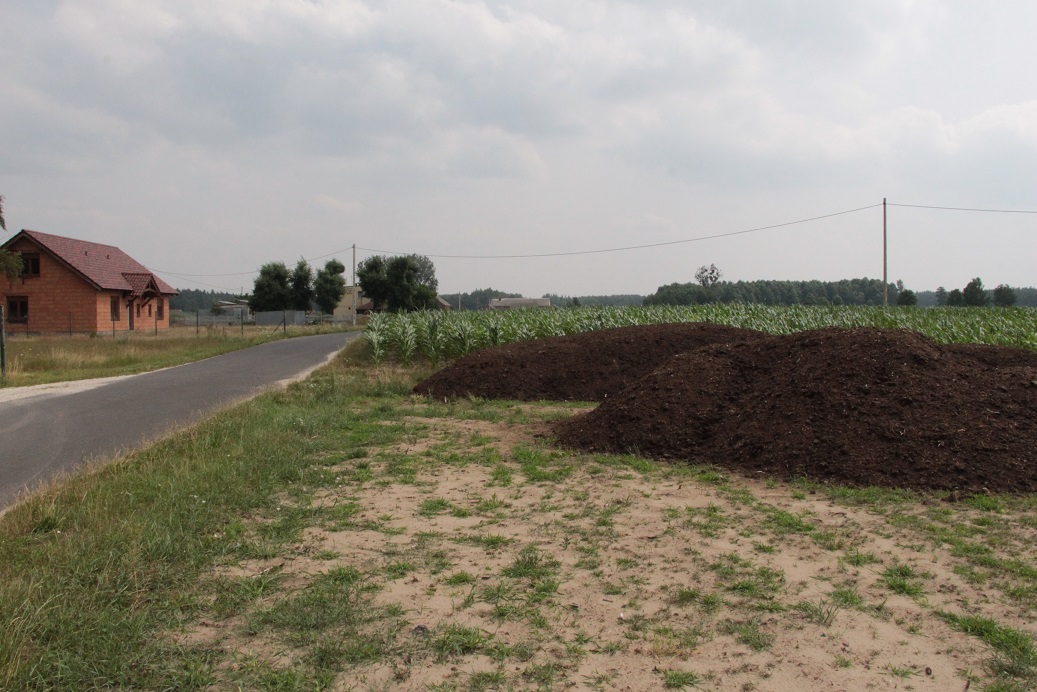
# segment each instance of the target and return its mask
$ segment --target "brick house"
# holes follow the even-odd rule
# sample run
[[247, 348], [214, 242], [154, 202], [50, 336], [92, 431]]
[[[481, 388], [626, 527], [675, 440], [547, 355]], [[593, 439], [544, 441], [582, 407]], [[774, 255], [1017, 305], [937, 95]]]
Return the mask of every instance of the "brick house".
[[164, 329], [169, 327], [169, 299], [178, 292], [117, 247], [29, 230], [22, 230], [0, 246], [7, 251], [20, 253], [23, 261], [23, 275], [12, 282], [0, 275], [0, 295], [9, 329], [37, 333], [51, 332], [82, 333]]

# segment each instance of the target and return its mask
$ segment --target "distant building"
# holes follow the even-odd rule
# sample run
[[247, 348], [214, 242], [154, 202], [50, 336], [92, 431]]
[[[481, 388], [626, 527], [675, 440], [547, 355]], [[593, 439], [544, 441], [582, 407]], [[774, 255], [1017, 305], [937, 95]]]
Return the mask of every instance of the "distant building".
[[222, 300], [214, 303], [212, 310], [213, 314], [218, 313], [232, 316], [235, 320], [248, 319], [251, 314], [250, 306], [244, 301], [230, 301]]
[[493, 310], [505, 310], [531, 308], [551, 308], [552, 306], [549, 298], [497, 298], [489, 300], [488, 309]]
[[[352, 298], [348, 293], [343, 298], [335, 312], [335, 321], [351, 321]], [[356, 306], [356, 311], [358, 315], [367, 315], [384, 311], [384, 306], [376, 308], [372, 300], [365, 299], [361, 290], [359, 293], [359, 302]], [[450, 311], [455, 309], [448, 301], [441, 296], [437, 296], [436, 309], [443, 311]], [[343, 317], [340, 320], [340, 309]], [[348, 292], [351, 287], [345, 287]]]
[[333, 312], [333, 321], [338, 323], [353, 322], [356, 314], [362, 314], [360, 310], [361, 306], [364, 302], [363, 295], [358, 286], [344, 286], [345, 292]]
[[165, 329], [169, 327], [169, 299], [179, 293], [117, 247], [29, 230], [22, 230], [0, 246], [7, 251], [20, 253], [24, 264], [22, 276], [12, 282], [0, 278], [0, 296], [8, 324], [21, 325], [28, 333], [63, 332], [95, 333], [99, 332]]

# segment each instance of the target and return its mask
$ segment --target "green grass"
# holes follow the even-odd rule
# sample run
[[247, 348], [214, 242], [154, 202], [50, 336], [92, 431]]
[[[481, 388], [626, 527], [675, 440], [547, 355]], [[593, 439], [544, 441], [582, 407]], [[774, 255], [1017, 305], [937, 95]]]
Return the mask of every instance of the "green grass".
[[460, 571], [451, 575], [444, 580], [444, 583], [451, 586], [458, 586], [470, 584], [475, 582], [475, 577], [470, 573], [466, 571]]
[[435, 635], [431, 643], [431, 647], [440, 661], [444, 661], [461, 656], [476, 653], [483, 649], [491, 637], [478, 628], [449, 624]]
[[974, 615], [960, 615], [944, 611], [937, 611], [937, 615], [947, 622], [952, 628], [978, 638], [991, 647], [995, 655], [986, 663], [990, 672], [998, 677], [1002, 690], [1018, 684], [1027, 686], [1018, 689], [1028, 689], [1030, 685], [1037, 684], [1037, 652], [1032, 634], [1002, 625], [992, 618]]
[[669, 602], [680, 607], [688, 606], [696, 603], [700, 601], [702, 597], [700, 589], [680, 587], [673, 592], [670, 597]]
[[439, 498], [424, 500], [419, 507], [418, 512], [419, 516], [428, 517], [434, 516], [451, 510], [453, 506], [449, 501]]
[[879, 558], [872, 552], [861, 552], [858, 548], [854, 548], [846, 553], [846, 558], [847, 563], [855, 567], [861, 567], [880, 562]]
[[830, 600], [823, 597], [815, 601], [802, 601], [795, 606], [795, 609], [801, 613], [807, 620], [825, 627], [830, 626], [834, 621], [842, 607], [841, 603], [835, 599]]
[[504, 576], [519, 579], [537, 580], [553, 575], [558, 569], [559, 565], [558, 561], [533, 546], [525, 546], [511, 564], [503, 570]]
[[666, 689], [685, 689], [689, 687], [697, 687], [703, 680], [702, 676], [693, 671], [684, 671], [672, 669], [662, 670], [663, 684]]
[[725, 624], [721, 631], [735, 636], [736, 641], [751, 648], [754, 651], [762, 651], [767, 649], [773, 644], [774, 636], [761, 630], [759, 622], [755, 620], [740, 622], [734, 622], [730, 621]]
[[922, 586], [917, 580], [919, 576], [910, 565], [898, 564], [887, 568], [882, 573], [882, 582], [887, 588], [895, 593], [915, 598], [925, 594]]

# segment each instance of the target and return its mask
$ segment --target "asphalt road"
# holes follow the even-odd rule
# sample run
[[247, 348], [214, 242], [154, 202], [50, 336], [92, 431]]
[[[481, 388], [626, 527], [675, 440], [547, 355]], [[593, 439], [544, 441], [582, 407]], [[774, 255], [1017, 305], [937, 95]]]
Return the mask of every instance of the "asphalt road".
[[43, 483], [60, 473], [70, 471], [89, 459], [110, 457], [160, 437], [177, 428], [192, 424], [217, 410], [249, 398], [280, 383], [300, 377], [331, 358], [360, 332], [351, 332], [286, 339], [155, 372], [118, 379], [84, 390], [71, 385], [65, 389], [50, 387], [0, 391], [0, 512], [21, 492]]

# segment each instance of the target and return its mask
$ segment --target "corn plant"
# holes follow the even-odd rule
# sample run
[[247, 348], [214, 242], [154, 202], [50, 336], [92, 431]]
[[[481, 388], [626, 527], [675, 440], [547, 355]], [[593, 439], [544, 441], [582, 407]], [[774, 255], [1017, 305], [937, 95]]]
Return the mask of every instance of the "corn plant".
[[402, 319], [393, 321], [394, 330], [392, 330], [394, 347], [396, 353], [406, 366], [411, 364], [417, 351], [418, 344], [417, 335], [416, 320], [412, 319]]
[[430, 311], [415, 320], [417, 328], [417, 337], [421, 352], [431, 364], [436, 365], [445, 354], [447, 349], [447, 343], [446, 334], [443, 328], [443, 313]]
[[370, 319], [364, 333], [364, 337], [371, 349], [372, 359], [377, 363], [382, 361], [386, 354], [386, 343], [385, 334], [386, 330], [387, 316], [382, 314], [375, 314]]

